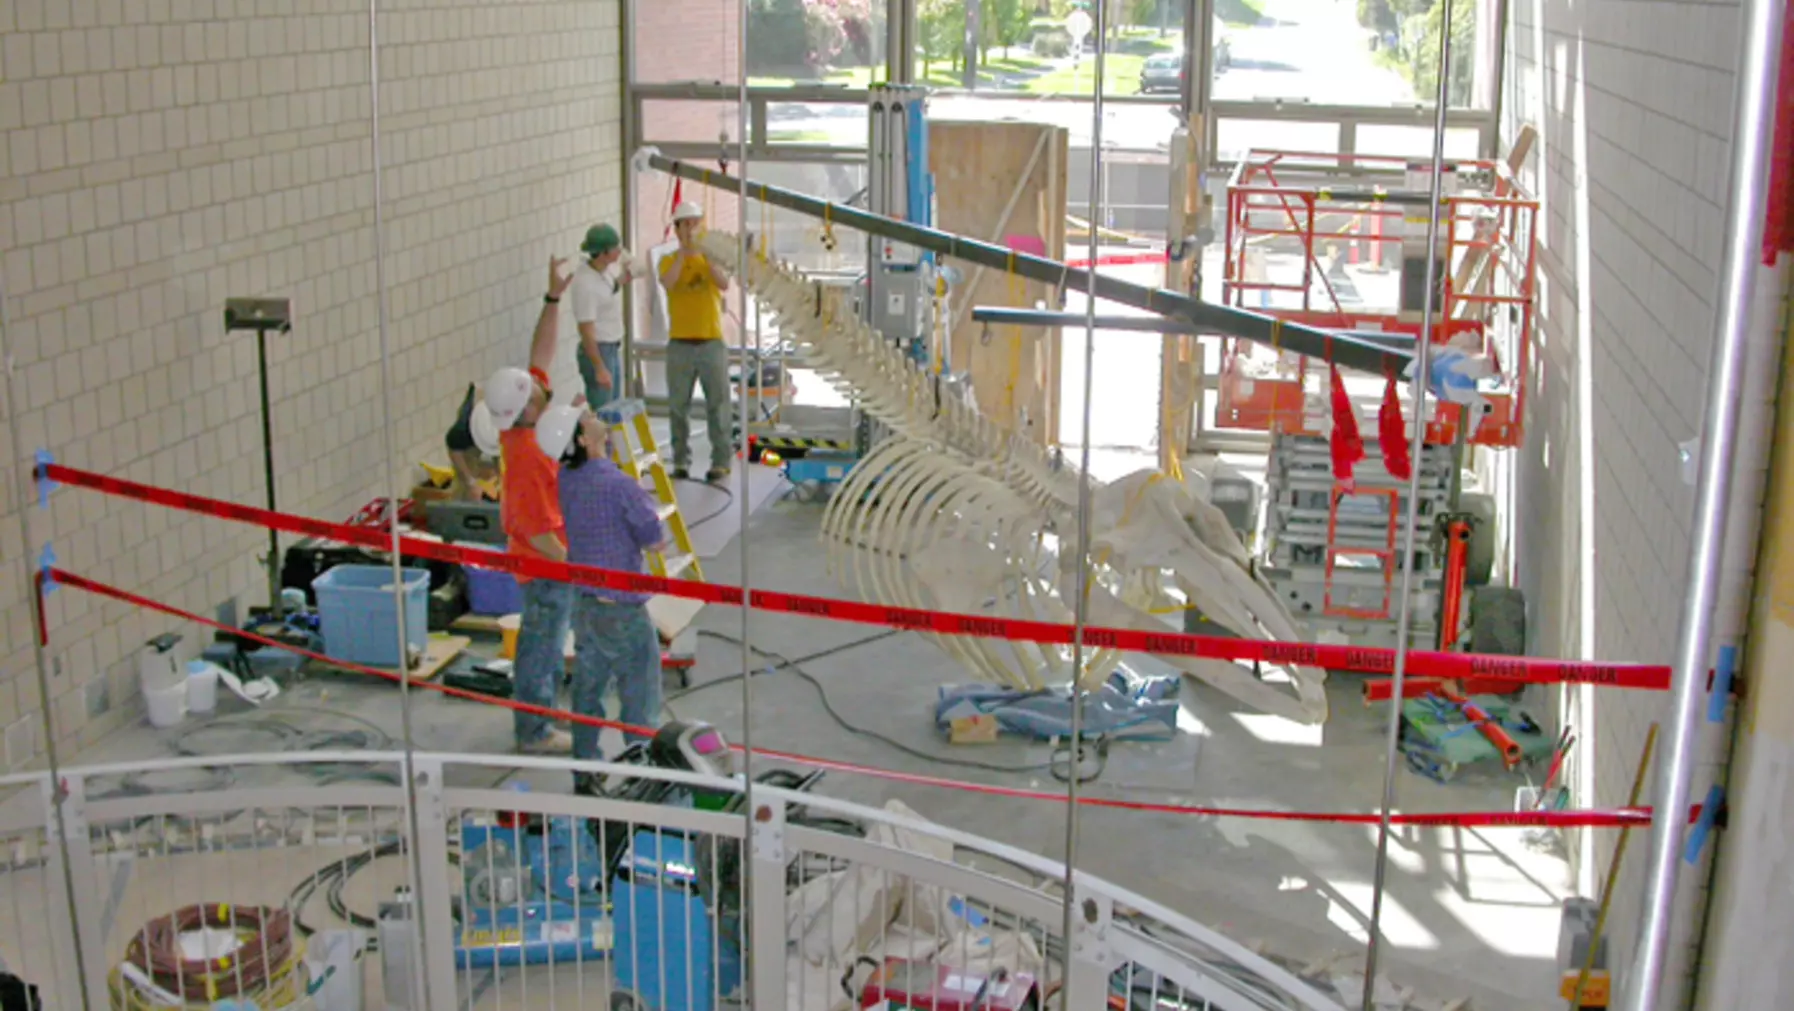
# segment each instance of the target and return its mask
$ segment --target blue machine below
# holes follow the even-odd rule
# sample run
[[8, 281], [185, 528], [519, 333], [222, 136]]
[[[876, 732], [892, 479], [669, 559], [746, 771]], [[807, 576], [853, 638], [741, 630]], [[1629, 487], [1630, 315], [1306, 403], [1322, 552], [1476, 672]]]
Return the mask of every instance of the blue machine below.
[[479, 824], [467, 819], [462, 826], [463, 913], [454, 938], [457, 968], [573, 963], [607, 957], [613, 945], [612, 926], [604, 908], [605, 898], [599, 888], [605, 864], [584, 821], [566, 817], [552, 817], [544, 828]]
[[783, 474], [794, 486], [809, 483], [825, 486], [841, 483], [857, 462], [857, 457], [850, 453], [813, 450], [801, 457], [784, 461]]
[[738, 918], [731, 916], [713, 916], [701, 890], [697, 869], [703, 863], [692, 835], [672, 830], [641, 829], [636, 832], [611, 885], [614, 932], [613, 966], [620, 999], [613, 999], [612, 1008], [638, 1008], [642, 1011], [714, 1011], [718, 997], [736, 993], [742, 982]]

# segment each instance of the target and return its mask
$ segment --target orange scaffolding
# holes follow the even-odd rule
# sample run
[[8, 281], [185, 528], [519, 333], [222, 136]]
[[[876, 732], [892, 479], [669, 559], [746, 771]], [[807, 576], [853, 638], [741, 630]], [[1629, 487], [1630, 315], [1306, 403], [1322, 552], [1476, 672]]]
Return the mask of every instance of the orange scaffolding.
[[[1424, 235], [1430, 197], [1430, 163], [1415, 171], [1413, 158], [1253, 150], [1236, 166], [1227, 192], [1222, 301], [1311, 326], [1417, 340], [1422, 326], [1420, 311], [1402, 311], [1399, 299], [1372, 304], [1340, 295], [1348, 265], [1361, 266], [1360, 274], [1387, 272], [1390, 253]], [[1523, 442], [1526, 390], [1533, 359], [1538, 207], [1504, 163], [1464, 159], [1446, 164], [1451, 180], [1442, 193], [1438, 239], [1442, 262], [1430, 339], [1490, 358], [1498, 380], [1479, 391], [1491, 407], [1468, 437], [1472, 444], [1511, 448]], [[1215, 425], [1310, 436], [1326, 435], [1325, 413], [1313, 406], [1325, 393], [1326, 362], [1232, 338], [1224, 338]], [[1427, 423], [1428, 442], [1456, 443], [1464, 408], [1440, 403]], [[1300, 257], [1300, 280], [1273, 278], [1264, 264], [1270, 256]], [[1401, 185], [1391, 185], [1392, 171], [1406, 173]]]

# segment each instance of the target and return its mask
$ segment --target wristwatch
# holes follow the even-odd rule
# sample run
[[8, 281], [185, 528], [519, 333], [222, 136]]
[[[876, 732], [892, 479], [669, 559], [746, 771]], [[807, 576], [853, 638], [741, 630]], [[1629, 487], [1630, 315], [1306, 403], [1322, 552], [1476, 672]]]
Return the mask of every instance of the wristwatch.
[[557, 304], [560, 300], [558, 296], [550, 295], [544, 295], [544, 302], [547, 304]]

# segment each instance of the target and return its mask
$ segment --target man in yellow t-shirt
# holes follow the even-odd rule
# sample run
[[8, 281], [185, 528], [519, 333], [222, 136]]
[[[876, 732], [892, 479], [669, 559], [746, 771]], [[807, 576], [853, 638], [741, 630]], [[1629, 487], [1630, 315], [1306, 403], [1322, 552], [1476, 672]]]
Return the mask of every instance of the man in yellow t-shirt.
[[722, 294], [729, 289], [730, 277], [698, 248], [697, 239], [703, 225], [703, 212], [695, 203], [683, 202], [674, 209], [673, 221], [679, 249], [662, 257], [656, 267], [660, 283], [666, 294], [669, 340], [665, 361], [675, 478], [688, 478], [691, 461], [689, 414], [694, 383], [702, 385], [711, 463], [705, 479], [713, 483], [727, 479], [733, 458], [733, 408], [722, 322]]

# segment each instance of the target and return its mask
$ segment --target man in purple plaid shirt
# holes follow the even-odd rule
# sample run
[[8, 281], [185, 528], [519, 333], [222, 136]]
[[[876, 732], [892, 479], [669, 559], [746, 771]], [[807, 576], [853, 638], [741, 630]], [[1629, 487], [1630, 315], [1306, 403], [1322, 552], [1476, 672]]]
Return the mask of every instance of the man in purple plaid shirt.
[[[560, 459], [559, 496], [565, 525], [569, 563], [637, 573], [643, 572], [643, 551], [662, 547], [666, 536], [650, 494], [608, 458], [608, 433], [601, 420], [584, 408], [565, 406], [547, 410], [537, 425], [539, 443], [551, 459]], [[576, 654], [572, 691], [574, 712], [605, 719], [603, 696], [616, 681], [623, 724], [650, 729], [647, 734], [625, 733], [627, 741], [646, 740], [660, 723], [662, 674], [659, 636], [646, 610], [647, 594], [578, 585], [572, 616]], [[576, 759], [600, 760], [599, 728], [577, 723], [573, 729], [573, 754]]]

